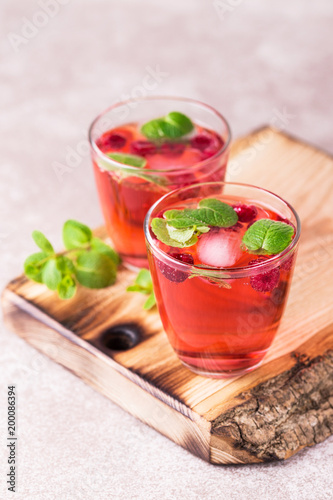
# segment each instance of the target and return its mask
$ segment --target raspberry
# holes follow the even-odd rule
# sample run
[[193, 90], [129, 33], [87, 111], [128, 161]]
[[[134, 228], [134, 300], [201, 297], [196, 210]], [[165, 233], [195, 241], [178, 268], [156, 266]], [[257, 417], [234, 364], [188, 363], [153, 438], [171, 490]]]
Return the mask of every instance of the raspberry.
[[[180, 283], [185, 281], [188, 277], [188, 273], [179, 270], [168, 265], [163, 262], [158, 260], [158, 266], [161, 272], [168, 280], [176, 283]], [[184, 253], [182, 254], [175, 253], [171, 253], [170, 256], [178, 260], [187, 264], [193, 265], [194, 261], [192, 255]]]
[[249, 205], [240, 204], [233, 206], [233, 207], [237, 214], [240, 222], [249, 222], [253, 221], [256, 217], [258, 212], [256, 207], [252, 205], [248, 206]]
[[202, 160], [208, 159], [213, 156], [223, 147], [224, 143], [222, 139], [218, 136], [206, 133], [201, 133], [192, 138], [190, 142], [192, 148], [199, 150], [202, 154]]
[[160, 153], [174, 156], [181, 155], [183, 152], [185, 148], [185, 144], [184, 143], [170, 142], [166, 142], [161, 145], [160, 149]]
[[294, 259], [294, 254], [293, 254], [287, 258], [283, 263], [280, 268], [286, 271], [290, 271], [293, 265]]
[[103, 136], [96, 142], [98, 147], [102, 150], [108, 148], [106, 149], [112, 148], [110, 149], [116, 150], [120, 149], [125, 146], [126, 142], [127, 141], [125, 137], [120, 134], [116, 133], [112, 133], [110, 134], [106, 134]]
[[211, 145], [212, 141], [211, 137], [207, 135], [203, 134], [199, 134], [197, 135], [191, 139], [190, 143], [192, 147], [201, 151], [203, 151]]
[[[253, 289], [260, 292], [269, 292], [276, 288], [278, 284], [280, 276], [279, 268], [275, 268], [271, 270], [251, 277], [250, 278], [250, 284]], [[252, 265], [263, 262], [267, 259], [260, 257], [258, 259], [250, 261], [247, 265]]]
[[145, 156], [150, 154], [154, 154], [158, 151], [154, 143], [150, 142], [151, 141], [137, 140], [139, 141], [134, 141], [132, 142], [130, 147], [131, 153], [136, 154], [141, 156]]
[[176, 253], [171, 253], [170, 256], [184, 263], [192, 265], [194, 264], [193, 256], [190, 254], [184, 253], [180, 254]]

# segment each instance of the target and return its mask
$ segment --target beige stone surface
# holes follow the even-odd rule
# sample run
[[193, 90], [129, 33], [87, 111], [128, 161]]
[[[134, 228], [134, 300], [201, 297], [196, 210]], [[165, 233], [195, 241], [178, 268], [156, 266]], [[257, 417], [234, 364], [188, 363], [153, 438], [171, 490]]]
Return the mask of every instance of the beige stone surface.
[[[23, 259], [35, 249], [30, 236], [32, 229], [41, 229], [61, 249], [60, 231], [65, 218], [76, 218], [93, 226], [102, 223], [86, 143], [86, 131], [92, 119], [104, 108], [123, 97], [145, 93], [185, 95], [200, 99], [213, 105], [228, 117], [235, 137], [266, 123], [272, 123], [333, 153], [332, 132], [332, 42], [333, 4], [331, 0], [282, 0], [275, 2], [260, 0], [171, 0], [165, 1], [123, 0], [0, 0], [0, 271], [1, 287], [21, 271]], [[11, 493], [6, 492], [6, 416], [5, 391], [8, 383], [16, 383], [18, 390], [18, 432], [19, 436], [17, 500], [82, 499], [238, 499], [331, 499], [333, 439], [303, 451], [287, 462], [243, 467], [213, 467], [194, 457], [141, 423], [95, 392], [74, 376], [1, 327], [0, 346], [0, 450], [0, 498], [10, 498]], [[60, 176], [60, 165], [68, 169]], [[148, 74], [155, 74], [155, 80], [146, 78]]]

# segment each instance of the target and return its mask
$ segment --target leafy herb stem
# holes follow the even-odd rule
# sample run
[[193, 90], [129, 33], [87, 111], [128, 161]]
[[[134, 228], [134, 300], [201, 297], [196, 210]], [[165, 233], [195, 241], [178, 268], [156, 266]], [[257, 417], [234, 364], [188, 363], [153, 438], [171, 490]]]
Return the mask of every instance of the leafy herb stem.
[[31, 255], [25, 260], [24, 271], [26, 276], [36, 282], [45, 284], [50, 290], [57, 291], [60, 299], [70, 299], [76, 294], [77, 284], [94, 289], [107, 287], [115, 282], [120, 259], [119, 255], [108, 245], [98, 238], [93, 236], [91, 229], [78, 221], [68, 220], [63, 227], [63, 239], [66, 250], [57, 254], [50, 242], [41, 231], [34, 231], [32, 235], [35, 242], [41, 251]]

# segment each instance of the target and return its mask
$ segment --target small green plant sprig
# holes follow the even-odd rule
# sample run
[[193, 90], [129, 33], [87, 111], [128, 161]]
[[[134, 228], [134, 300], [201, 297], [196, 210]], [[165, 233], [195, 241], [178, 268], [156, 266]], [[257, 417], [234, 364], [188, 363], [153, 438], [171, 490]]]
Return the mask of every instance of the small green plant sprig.
[[93, 289], [103, 288], [111, 285], [115, 282], [120, 259], [119, 255], [108, 245], [98, 238], [93, 236], [91, 229], [87, 226], [75, 220], [67, 220], [64, 225], [62, 235], [66, 251], [57, 255], [52, 245], [41, 231], [33, 231], [32, 236], [35, 242], [41, 251], [30, 255], [24, 262], [24, 273], [30, 279], [36, 282], [45, 284], [51, 291], [56, 291], [61, 299], [70, 299], [75, 295], [78, 283], [85, 287]]
[[165, 116], [160, 118], [154, 119], [144, 124], [141, 128], [142, 134], [150, 140], [178, 139], [188, 134], [194, 130], [194, 126], [190, 118], [182, 113], [175, 111], [169, 113]]
[[[154, 218], [151, 224], [151, 228], [158, 240], [167, 245], [172, 247], [183, 248], [192, 246], [196, 244], [200, 235], [209, 232], [212, 227], [218, 227], [225, 228], [234, 226], [238, 220], [238, 216], [233, 207], [217, 199], [211, 198], [199, 200], [198, 208], [194, 209], [168, 210], [163, 214], [163, 218]], [[261, 255], [274, 255], [279, 253], [288, 247], [292, 240], [294, 233], [294, 228], [290, 225], [283, 222], [266, 219], [259, 219], [252, 224], [246, 231], [243, 237], [241, 247], [249, 253]]]
[[148, 310], [155, 306], [156, 302], [155, 296], [153, 290], [153, 286], [150, 272], [146, 269], [141, 269], [138, 274], [133, 285], [130, 285], [127, 289], [128, 292], [137, 292], [148, 295], [147, 299], [143, 306], [144, 309]]

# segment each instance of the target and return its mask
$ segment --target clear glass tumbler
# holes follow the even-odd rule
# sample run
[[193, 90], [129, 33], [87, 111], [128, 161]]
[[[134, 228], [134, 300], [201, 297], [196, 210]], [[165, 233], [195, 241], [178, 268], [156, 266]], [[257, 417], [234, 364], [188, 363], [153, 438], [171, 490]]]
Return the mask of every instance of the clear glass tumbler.
[[[89, 138], [96, 182], [107, 231], [116, 249], [120, 254], [125, 264], [136, 267], [148, 267], [143, 228], [144, 218], [149, 208], [163, 195], [177, 188], [201, 182], [224, 180], [231, 138], [229, 125], [222, 115], [210, 106], [191, 99], [168, 97], [145, 97], [121, 102], [111, 107], [97, 117], [90, 127]], [[188, 136], [179, 140], [157, 141], [149, 141], [140, 133], [141, 125], [151, 120], [164, 116], [173, 111], [177, 111], [189, 117], [195, 125], [195, 130]], [[145, 158], [146, 164], [144, 168], [122, 164], [107, 155], [116, 149], [119, 153], [134, 153]]]
[[[162, 322], [172, 347], [183, 364], [198, 374], [219, 378], [239, 375], [251, 370], [260, 364], [271, 344], [277, 331], [285, 308], [294, 268], [300, 233], [300, 220], [294, 209], [285, 201], [271, 192], [250, 185], [231, 183], [207, 183], [176, 190], [164, 196], [150, 208], [145, 220], [145, 232], [149, 262], [158, 307]], [[231, 228], [211, 228], [209, 233], [200, 235], [195, 245], [188, 248], [174, 248], [158, 241], [151, 228], [152, 219], [163, 215], [166, 210], [197, 207], [199, 199], [216, 198], [237, 208], [240, 214], [237, 224]], [[275, 255], [250, 255], [242, 246], [242, 237], [254, 220], [266, 218], [287, 223], [294, 228], [293, 240], [285, 250]], [[221, 259], [227, 259], [229, 267], [215, 266]]]

